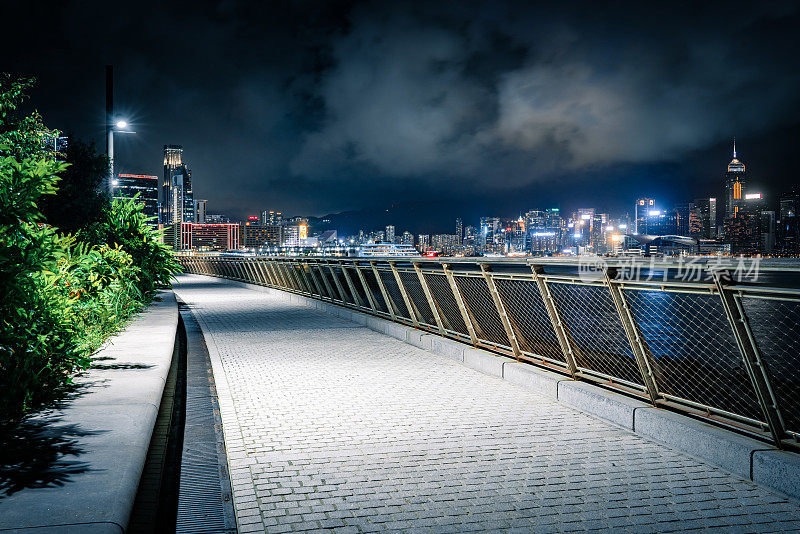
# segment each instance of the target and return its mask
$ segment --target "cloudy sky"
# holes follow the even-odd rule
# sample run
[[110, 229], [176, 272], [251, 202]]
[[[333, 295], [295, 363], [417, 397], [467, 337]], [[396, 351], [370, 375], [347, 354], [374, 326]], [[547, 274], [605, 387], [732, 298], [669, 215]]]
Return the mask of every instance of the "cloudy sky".
[[441, 206], [443, 214], [515, 216], [521, 210], [559, 205], [566, 210], [588, 205], [610, 212], [629, 210], [636, 196], [654, 196], [666, 204], [721, 193], [721, 181], [733, 136], [756, 185], [773, 196], [800, 181], [796, 160], [800, 137], [800, 5], [796, 2], [675, 2], [652, 8], [639, 1], [604, 7], [595, 2], [330, 2], [120, 2], [64, 1], [55, 6], [30, 1], [10, 8], [14, 26], [5, 30], [0, 69], [40, 79], [32, 100], [50, 125], [103, 145], [104, 64], [115, 65], [117, 110], [133, 121], [138, 134], [118, 140], [118, 170], [161, 175], [161, 145], [182, 143], [194, 176], [196, 198], [208, 198], [210, 211], [240, 216], [268, 209], [310, 215], [395, 205]]

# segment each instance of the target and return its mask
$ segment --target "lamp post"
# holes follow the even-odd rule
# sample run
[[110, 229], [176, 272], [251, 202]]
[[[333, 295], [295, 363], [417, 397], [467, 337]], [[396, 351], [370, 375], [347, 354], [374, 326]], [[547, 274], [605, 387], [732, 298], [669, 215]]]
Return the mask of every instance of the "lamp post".
[[114, 176], [114, 133], [135, 134], [136, 132], [125, 129], [130, 125], [124, 120], [117, 120], [115, 123], [111, 124], [108, 130], [108, 153], [110, 173], [110, 192], [113, 198], [113, 190], [115, 185], [117, 185], [117, 181]]
[[109, 192], [113, 198], [114, 186], [118, 183], [114, 176], [114, 133], [127, 133], [134, 134], [135, 132], [127, 130], [129, 123], [125, 120], [116, 118], [114, 113], [113, 90], [113, 66], [107, 64], [106, 69], [106, 119], [107, 141], [107, 155], [109, 159]]

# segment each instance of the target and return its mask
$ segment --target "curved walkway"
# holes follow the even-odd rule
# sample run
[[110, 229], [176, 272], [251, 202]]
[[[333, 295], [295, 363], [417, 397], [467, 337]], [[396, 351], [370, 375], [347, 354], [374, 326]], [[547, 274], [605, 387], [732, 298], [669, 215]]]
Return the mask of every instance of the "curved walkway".
[[200, 275], [181, 275], [174, 291], [192, 310], [203, 329], [214, 366], [240, 532], [286, 532], [327, 529], [337, 532], [368, 532], [390, 530], [432, 532], [501, 531], [537, 532], [603, 530], [650, 532], [721, 529], [727, 532], [800, 532], [799, 504], [698, 460], [571, 409], [559, 403], [356, 324], [240, 285]]

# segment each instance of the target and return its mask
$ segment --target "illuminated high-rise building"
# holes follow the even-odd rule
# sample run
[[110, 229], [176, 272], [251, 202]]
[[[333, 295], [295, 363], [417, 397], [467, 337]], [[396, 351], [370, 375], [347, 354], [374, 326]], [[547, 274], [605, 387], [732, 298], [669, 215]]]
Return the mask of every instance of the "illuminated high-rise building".
[[715, 239], [717, 234], [716, 229], [716, 198], [702, 198], [696, 199], [690, 203], [689, 224], [689, 236], [701, 239]]
[[283, 222], [282, 212], [270, 210], [266, 212], [266, 210], [262, 212], [261, 219], [261, 225], [268, 226], [281, 226]]
[[194, 212], [195, 216], [195, 222], [203, 225], [206, 221], [207, 215], [207, 200], [195, 200], [195, 208]]
[[635, 212], [634, 233], [647, 235], [649, 233], [647, 222], [651, 212], [657, 211], [654, 199], [646, 198], [641, 198], [636, 201], [635, 208]]
[[461, 218], [457, 218], [456, 221], [456, 244], [459, 245], [463, 244], [463, 222]]
[[395, 226], [391, 225], [387, 225], [389, 226], [386, 226], [386, 234], [385, 232], [386, 241], [390, 243], [394, 243], [395, 241]]
[[127, 174], [122, 173], [116, 176], [112, 183], [112, 190], [113, 198], [126, 199], [132, 199], [136, 197], [138, 203], [142, 205], [142, 212], [152, 220], [148, 221], [153, 225], [157, 225], [158, 205], [158, 176]]
[[164, 175], [161, 187], [161, 195], [160, 199], [161, 207], [160, 221], [164, 224], [169, 225], [184, 222], [195, 222], [191, 173], [188, 167], [182, 160], [182, 145], [164, 145]]
[[746, 192], [746, 172], [745, 165], [737, 157], [736, 147], [734, 138], [733, 151], [733, 158], [727, 167], [727, 171], [725, 174], [725, 219], [736, 217], [743, 204], [744, 197]]

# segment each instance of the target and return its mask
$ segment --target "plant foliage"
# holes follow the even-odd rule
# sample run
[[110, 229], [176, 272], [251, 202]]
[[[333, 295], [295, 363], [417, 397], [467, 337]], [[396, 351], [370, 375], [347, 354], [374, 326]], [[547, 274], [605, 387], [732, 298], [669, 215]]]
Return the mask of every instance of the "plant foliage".
[[[18, 421], [25, 413], [47, 401], [69, 382], [76, 371], [89, 365], [92, 354], [109, 335], [119, 330], [131, 316], [152, 298], [156, 289], [170, 286], [170, 276], [179, 270], [169, 250], [158, 241], [158, 234], [150, 228], [139, 204], [131, 200], [108, 202], [107, 198], [100, 204], [85, 228], [72, 228], [77, 234], [64, 234], [44, 221], [40, 208], [43, 200], [57, 193], [60, 177], [68, 170], [68, 163], [61, 162], [45, 148], [45, 141], [56, 133], [45, 128], [38, 114], [23, 115], [19, 110], [33, 81], [0, 75], [0, 423]], [[71, 173], [96, 173], [105, 160], [88, 149], [84, 160], [95, 163], [84, 170], [74, 169]], [[96, 176], [83, 176], [89, 194], [96, 194]]]

